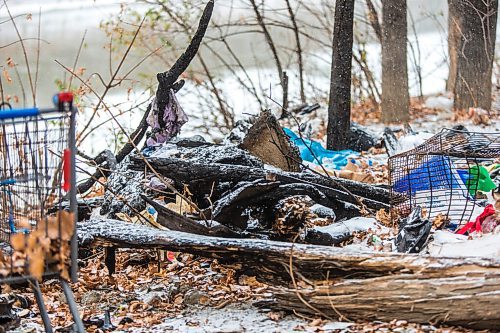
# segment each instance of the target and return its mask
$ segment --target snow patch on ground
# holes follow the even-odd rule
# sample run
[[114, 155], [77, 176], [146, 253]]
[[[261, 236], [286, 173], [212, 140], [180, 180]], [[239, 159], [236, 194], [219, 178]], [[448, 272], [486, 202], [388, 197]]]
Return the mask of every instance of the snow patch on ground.
[[434, 134], [426, 132], [419, 132], [421, 133], [412, 134], [405, 136], [401, 137], [398, 141], [398, 147], [395, 152], [397, 154], [413, 149], [422, 144], [427, 140], [433, 136]]
[[434, 233], [434, 241], [430, 242], [428, 246], [428, 253], [433, 256], [450, 257], [475, 257], [496, 258], [500, 258], [500, 234], [489, 234], [470, 240], [466, 236], [458, 235], [444, 231], [438, 231]]
[[389, 229], [383, 226], [377, 222], [375, 218], [361, 217], [356, 217], [346, 221], [341, 221], [331, 224], [331, 225], [315, 227], [315, 229], [321, 232], [328, 233], [333, 237], [337, 237], [343, 234], [351, 234], [354, 232], [360, 232], [372, 230], [373, 231], [378, 230], [382, 233], [388, 233]]
[[[194, 307], [187, 310], [184, 314], [168, 320], [166, 322], [151, 328], [134, 330], [133, 332], [179, 332], [202, 333], [216, 333], [242, 332], [251, 333], [274, 332], [304, 332], [303, 328], [299, 330], [294, 329], [300, 325], [307, 327], [308, 321], [292, 316], [288, 315], [277, 321], [271, 320], [268, 315], [269, 310], [260, 310], [248, 304], [237, 305], [233, 304], [222, 309], [206, 308], [201, 309]], [[342, 330], [346, 330], [352, 323], [337, 322], [331, 321], [322, 326], [322, 332], [338, 332]], [[310, 331], [306, 328], [305, 332], [316, 332], [320, 327], [311, 327]]]
[[432, 97], [428, 97], [425, 101], [425, 106], [428, 108], [451, 111], [453, 107], [453, 99], [445, 96], [430, 96]]

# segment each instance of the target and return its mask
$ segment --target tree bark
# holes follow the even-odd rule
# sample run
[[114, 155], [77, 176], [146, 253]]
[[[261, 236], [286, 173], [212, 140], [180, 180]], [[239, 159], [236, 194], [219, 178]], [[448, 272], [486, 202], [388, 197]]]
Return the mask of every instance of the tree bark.
[[448, 77], [446, 83], [446, 91], [453, 92], [455, 85], [457, 73], [458, 52], [459, 46], [460, 34], [460, 25], [459, 27], [460, 15], [457, 6], [454, 5], [452, 0], [448, 0], [448, 47], [449, 69]]
[[[258, 280], [285, 287], [272, 288], [275, 299], [269, 302], [273, 307], [335, 317], [343, 316], [353, 320], [359, 319], [386, 320], [398, 319], [423, 323], [442, 323], [479, 328], [494, 328], [500, 319], [498, 291], [500, 287], [500, 261], [496, 259], [470, 258], [443, 258], [397, 253], [361, 252], [333, 247], [289, 243], [264, 240], [222, 238], [197, 235], [174, 231], [162, 231], [141, 225], [112, 220], [92, 220], [78, 226], [78, 236], [81, 246], [112, 246], [130, 248], [162, 249], [182, 252], [214, 258], [240, 268], [240, 272], [256, 276]], [[293, 279], [310, 285], [298, 290], [303, 299], [315, 308], [307, 307], [297, 296], [297, 291], [291, 289]]]
[[[500, 321], [500, 316], [497, 310], [500, 305], [498, 294], [500, 283], [499, 267], [481, 268], [475, 271], [473, 276], [463, 268], [456, 272], [441, 266], [438, 274], [398, 274], [366, 279], [350, 279], [330, 281], [330, 285], [306, 288], [298, 291], [294, 289], [280, 287], [270, 288], [274, 299], [264, 304], [277, 310], [295, 311], [315, 315], [321, 313], [335, 319], [339, 318], [354, 320], [378, 320], [382, 321], [403, 320], [411, 322], [430, 324], [444, 324], [462, 326], [477, 329], [497, 329]], [[309, 305], [307, 306], [298, 298], [297, 293]]]
[[354, 4], [355, 0], [336, 0], [334, 22], [333, 45], [330, 90], [328, 113], [327, 140], [327, 145], [328, 149], [340, 150], [347, 148], [350, 131], [351, 76], [352, 60], [353, 32]]
[[386, 123], [397, 122], [405, 122], [409, 121], [409, 102], [408, 81], [407, 58], [407, 19], [406, 0], [383, 0], [382, 5], [383, 26], [382, 31], [382, 101], [381, 105], [382, 109], [382, 121]]
[[178, 251], [215, 258], [223, 258], [229, 262], [244, 265], [262, 273], [261, 277], [263, 281], [285, 282], [286, 286], [291, 280], [289, 269], [290, 255], [297, 273], [312, 281], [322, 281], [328, 278], [338, 278], [365, 279], [394, 274], [420, 274], [435, 277], [441, 277], [460, 275], [468, 272], [471, 276], [479, 272], [490, 273], [493, 277], [500, 274], [500, 259], [471, 258], [442, 258], [410, 254], [375, 252], [363, 252], [333, 247], [254, 239], [242, 239], [214, 237], [169, 230], [165, 231], [142, 225], [111, 219], [94, 219], [78, 225], [78, 233], [79, 243], [83, 246], [102, 245], [135, 248], [163, 248], [167, 250]]
[[467, 1], [455, 0], [449, 0], [449, 35], [450, 49], [450, 62], [449, 87], [454, 93], [454, 109], [466, 109], [470, 107], [479, 107], [487, 110], [491, 110], [492, 80], [492, 71], [495, 48], [497, 15], [498, 9], [498, 0], [471, 0]]

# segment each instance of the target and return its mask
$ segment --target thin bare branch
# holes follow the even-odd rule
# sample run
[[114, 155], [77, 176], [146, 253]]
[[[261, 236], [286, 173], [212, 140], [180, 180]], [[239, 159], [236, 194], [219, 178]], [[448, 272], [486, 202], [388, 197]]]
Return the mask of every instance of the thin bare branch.
[[31, 90], [33, 102], [33, 106], [36, 106], [36, 95], [34, 87], [34, 85], [31, 73], [30, 66], [27, 54], [27, 50], [24, 43], [23, 39], [20, 33], [14, 18], [13, 17], [7, 4], [6, 0], [4, 0], [4, 4], [7, 11], [10, 19], [13, 25], [17, 35], [22, 48], [25, 61]]

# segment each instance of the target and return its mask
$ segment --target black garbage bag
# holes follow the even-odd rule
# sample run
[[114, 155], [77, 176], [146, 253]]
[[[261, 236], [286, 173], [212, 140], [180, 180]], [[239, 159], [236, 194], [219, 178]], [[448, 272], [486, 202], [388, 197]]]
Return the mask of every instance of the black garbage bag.
[[366, 151], [373, 147], [380, 147], [382, 140], [380, 136], [374, 133], [367, 128], [352, 121], [351, 126], [351, 132], [348, 137], [347, 148], [356, 151]]
[[409, 216], [400, 223], [399, 230], [396, 240], [396, 247], [398, 252], [407, 253], [419, 253], [425, 244], [429, 236], [431, 230], [432, 224], [430, 220], [422, 218], [422, 209], [419, 205]]

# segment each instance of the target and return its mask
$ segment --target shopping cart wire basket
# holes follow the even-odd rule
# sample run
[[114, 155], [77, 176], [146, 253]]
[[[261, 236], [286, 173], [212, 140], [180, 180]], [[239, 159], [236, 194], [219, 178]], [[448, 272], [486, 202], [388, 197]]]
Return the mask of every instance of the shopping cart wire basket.
[[[76, 208], [75, 135], [76, 109], [73, 105], [73, 95], [69, 93], [58, 93], [56, 107], [44, 109], [36, 108], [13, 109], [6, 103], [0, 103], [0, 284], [15, 284], [28, 282], [34, 292], [46, 332], [52, 332], [52, 328], [41, 293], [39, 282], [41, 278], [56, 278], [60, 281], [75, 323], [74, 327], [77, 332], [84, 332], [84, 328], [70, 287], [67, 280], [77, 281], [77, 260], [78, 250], [76, 234]], [[63, 201], [70, 201], [69, 209], [63, 210]]]
[[411, 150], [392, 156], [389, 160], [389, 169], [391, 189], [391, 211], [395, 217], [406, 217], [418, 206], [422, 207], [426, 212], [428, 218], [434, 219], [441, 215], [448, 220], [450, 229], [459, 229], [484, 210], [485, 199], [483, 194], [478, 193], [478, 190], [491, 190], [496, 187], [488, 177], [489, 184], [482, 183], [482, 170], [486, 172], [485, 166], [497, 163], [500, 158], [500, 133], [483, 133], [454, 129], [444, 129], [423, 143]]

